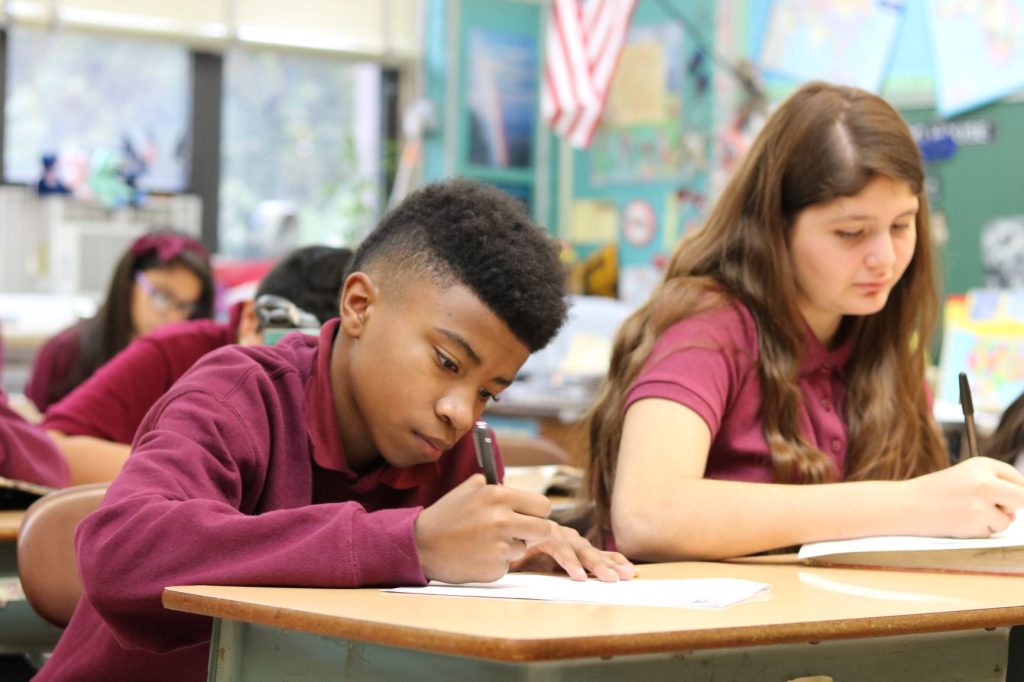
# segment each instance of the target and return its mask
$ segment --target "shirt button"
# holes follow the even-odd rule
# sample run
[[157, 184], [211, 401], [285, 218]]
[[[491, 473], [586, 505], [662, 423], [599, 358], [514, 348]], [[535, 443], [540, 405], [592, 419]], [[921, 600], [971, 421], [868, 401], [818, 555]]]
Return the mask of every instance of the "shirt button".
[[833, 451], [838, 454], [842, 449], [842, 441], [838, 438], [833, 438], [831, 441], [831, 447]]
[[823, 409], [827, 412], [831, 411], [831, 403], [828, 397], [823, 397], [821, 400], [821, 405]]
[[821, 375], [827, 375], [831, 372], [831, 367], [827, 364], [821, 366], [820, 371]]

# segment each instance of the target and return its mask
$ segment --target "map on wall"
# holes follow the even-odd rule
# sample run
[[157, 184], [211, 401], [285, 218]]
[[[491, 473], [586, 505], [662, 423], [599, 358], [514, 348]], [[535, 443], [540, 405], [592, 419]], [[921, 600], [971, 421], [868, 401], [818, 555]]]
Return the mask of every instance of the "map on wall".
[[905, 0], [775, 0], [772, 4], [758, 62], [763, 69], [800, 81], [820, 79], [859, 87], [876, 93], [880, 91], [904, 14]]
[[933, 0], [926, 4], [935, 65], [937, 111], [942, 117], [949, 117], [1020, 90], [1024, 85], [1024, 0]]

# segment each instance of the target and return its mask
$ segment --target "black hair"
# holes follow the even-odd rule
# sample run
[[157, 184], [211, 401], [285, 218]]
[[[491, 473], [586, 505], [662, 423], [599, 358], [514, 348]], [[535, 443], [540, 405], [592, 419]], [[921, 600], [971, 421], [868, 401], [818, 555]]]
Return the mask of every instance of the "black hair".
[[295, 250], [280, 261], [260, 282], [256, 297], [268, 294], [284, 297], [300, 308], [316, 316], [321, 323], [338, 316], [339, 291], [344, 280], [345, 272], [354, 252], [347, 248], [337, 248], [320, 245], [314, 245]]
[[466, 286], [506, 324], [515, 336], [533, 352], [547, 346], [566, 319], [566, 269], [560, 260], [557, 243], [528, 217], [523, 203], [494, 187], [462, 178], [429, 185], [413, 193], [386, 215], [357, 249], [350, 268], [351, 273], [374, 265], [385, 269], [385, 276], [398, 272], [407, 282], [416, 277], [429, 277], [440, 284], [455, 281]]
[[1024, 392], [1005, 409], [996, 429], [983, 443], [982, 454], [995, 459], [1013, 463], [1018, 454], [1024, 451]]

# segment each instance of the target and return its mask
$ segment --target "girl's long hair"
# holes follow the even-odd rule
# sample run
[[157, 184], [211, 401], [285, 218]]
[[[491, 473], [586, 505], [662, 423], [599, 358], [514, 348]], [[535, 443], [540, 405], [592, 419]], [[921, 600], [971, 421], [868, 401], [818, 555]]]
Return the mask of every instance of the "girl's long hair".
[[[924, 381], [925, 350], [935, 323], [937, 306], [927, 201], [920, 153], [904, 121], [886, 101], [862, 90], [815, 82], [804, 85], [777, 109], [743, 159], [702, 228], [688, 235], [675, 247], [664, 276], [649, 300], [630, 316], [616, 334], [609, 372], [584, 423], [590, 446], [588, 479], [596, 517], [595, 540], [600, 541], [610, 530], [610, 509], [627, 395], [659, 337], [670, 325], [696, 313], [737, 302], [748, 308], [757, 326], [762, 404], [760, 416], [770, 451], [775, 482], [809, 483], [839, 480], [904, 479], [939, 469], [949, 463], [945, 447], [932, 417]], [[849, 444], [845, 472], [836, 472], [828, 457], [808, 442], [798, 427], [802, 396], [797, 382], [806, 326], [797, 304], [797, 290], [788, 256], [789, 233], [800, 211], [810, 206], [855, 194], [877, 175], [905, 181], [919, 199], [915, 250], [910, 265], [892, 291], [884, 308], [874, 315], [844, 318], [839, 331], [842, 340], [852, 339], [854, 350], [846, 367]]]
[[[131, 313], [132, 292], [137, 271], [156, 268], [186, 267], [200, 279], [202, 292], [190, 319], [210, 318], [213, 313], [215, 291], [212, 270], [207, 252], [199, 243], [174, 232], [153, 232], [136, 241], [124, 254], [118, 262], [111, 277], [106, 297], [95, 315], [79, 327], [81, 354], [65, 381], [52, 387], [52, 392], [58, 400], [89, 378], [97, 369], [126, 347], [136, 335]], [[169, 257], [160, 253], [160, 247], [168, 242], [174, 246]]]

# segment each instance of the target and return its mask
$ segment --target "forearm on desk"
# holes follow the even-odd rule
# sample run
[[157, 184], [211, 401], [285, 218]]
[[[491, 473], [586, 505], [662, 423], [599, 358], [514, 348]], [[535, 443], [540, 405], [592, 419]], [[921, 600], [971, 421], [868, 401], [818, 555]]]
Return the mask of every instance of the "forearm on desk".
[[877, 481], [811, 485], [786, 485], [685, 478], [631, 497], [616, 491], [612, 506], [613, 531], [618, 549], [632, 559], [654, 561], [690, 559], [713, 560], [746, 555], [815, 541], [887, 534], [913, 532], [907, 501], [899, 492], [899, 482]]
[[132, 446], [87, 436], [69, 436], [53, 430], [47, 432], [67, 461], [71, 471], [71, 485], [112, 481], [120, 472], [131, 451]]

